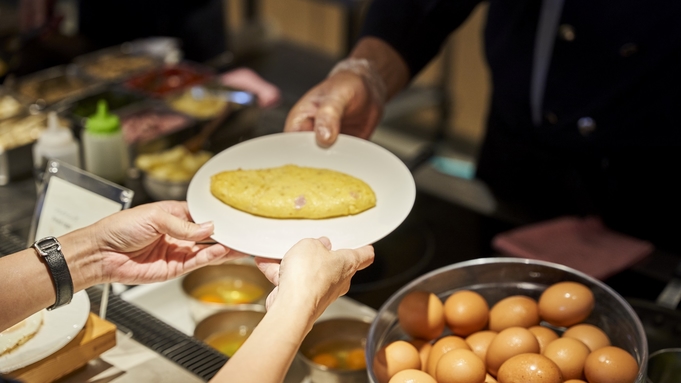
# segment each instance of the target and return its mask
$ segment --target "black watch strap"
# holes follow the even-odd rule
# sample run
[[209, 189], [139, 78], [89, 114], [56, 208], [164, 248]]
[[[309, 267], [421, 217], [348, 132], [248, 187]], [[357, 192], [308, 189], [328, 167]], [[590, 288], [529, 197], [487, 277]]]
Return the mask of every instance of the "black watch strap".
[[33, 246], [47, 265], [50, 272], [55, 289], [56, 297], [55, 303], [46, 309], [51, 310], [70, 303], [73, 296], [73, 283], [69, 269], [65, 259], [61, 251], [61, 245], [55, 237], [46, 237], [35, 242]]

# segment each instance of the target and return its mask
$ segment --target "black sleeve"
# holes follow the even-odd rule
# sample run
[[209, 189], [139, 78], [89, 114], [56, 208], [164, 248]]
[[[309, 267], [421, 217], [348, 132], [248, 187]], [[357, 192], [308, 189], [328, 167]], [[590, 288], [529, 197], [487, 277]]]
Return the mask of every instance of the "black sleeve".
[[377, 37], [385, 41], [395, 48], [405, 60], [413, 77], [440, 51], [445, 40], [451, 32], [461, 25], [475, 7], [481, 0], [373, 0], [369, 8], [360, 36], [370, 36]]

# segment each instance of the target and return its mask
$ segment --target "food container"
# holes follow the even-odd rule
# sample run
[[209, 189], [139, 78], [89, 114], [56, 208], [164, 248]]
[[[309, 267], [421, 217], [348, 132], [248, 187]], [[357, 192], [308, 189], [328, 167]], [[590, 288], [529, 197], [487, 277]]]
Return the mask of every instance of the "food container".
[[199, 168], [204, 164], [212, 157], [212, 153], [205, 151], [201, 151], [194, 153], [189, 152], [183, 145], [178, 145], [173, 148], [156, 153], [141, 154], [135, 160], [135, 167], [141, 171], [142, 184], [147, 194], [154, 200], [185, 200], [189, 184], [192, 178]]
[[75, 66], [71, 65], [63, 65], [50, 68], [25, 76], [14, 81], [10, 81], [9, 87], [23, 100], [30, 105], [30, 110], [41, 110], [48, 106], [61, 102], [66, 103], [71, 98], [80, 96], [88, 92], [97, 87], [99, 83], [95, 81], [86, 79], [77, 75]]
[[209, 82], [204, 84], [192, 86], [180, 92], [165, 98], [165, 102], [171, 109], [191, 116], [199, 120], [208, 120], [218, 117], [225, 107], [230, 107], [230, 114], [246, 107], [257, 106], [257, 99], [256, 95], [250, 92], [236, 89], [228, 88], [214, 82]]
[[191, 86], [203, 83], [213, 77], [215, 73], [212, 69], [200, 65], [185, 62], [175, 65], [168, 65], [148, 71], [132, 77], [124, 82], [124, 86], [132, 90], [142, 93], [151, 97], [155, 97], [159, 98], [168, 96], [174, 92], [178, 92]]
[[628, 351], [638, 363], [639, 369], [636, 382], [645, 383], [648, 358], [648, 346], [645, 331], [639, 319], [629, 303], [607, 285], [585, 274], [565, 266], [547, 262], [514, 258], [483, 258], [450, 265], [430, 272], [410, 282], [395, 293], [381, 306], [370, 328], [367, 346], [367, 366], [371, 382], [378, 382], [373, 370], [373, 356], [384, 346], [396, 340], [410, 339], [398, 324], [397, 309], [402, 298], [408, 293], [419, 290], [433, 292], [443, 301], [456, 290], [466, 289], [476, 291], [486, 299], [490, 307], [501, 299], [513, 295], [524, 295], [537, 299], [548, 286], [561, 281], [573, 281], [581, 283], [590, 288], [595, 298], [595, 306], [590, 315], [584, 322], [598, 326], [608, 335], [613, 345]]
[[229, 357], [233, 356], [236, 351], [245, 341], [265, 315], [265, 308], [249, 308], [241, 307], [234, 310], [218, 312], [207, 317], [200, 321], [195, 328], [193, 336], [214, 348]]
[[228, 105], [228, 101], [211, 93], [207, 92], [203, 86], [193, 86], [165, 99], [166, 104], [172, 109], [178, 112], [186, 114], [198, 119], [205, 120], [217, 117]]
[[650, 383], [678, 383], [681, 379], [681, 348], [670, 348], [658, 350], [650, 355], [648, 369], [648, 376]]
[[182, 280], [182, 289], [189, 302], [190, 314], [195, 321], [199, 322], [208, 316], [220, 311], [231, 310], [252, 310], [259, 311], [264, 310], [265, 301], [273, 286], [254, 264], [241, 262], [202, 267], [188, 274]]
[[[121, 121], [121, 127], [125, 140], [128, 145], [140, 146], [142, 144], [148, 144], [153, 141], [160, 139], [167, 138], [172, 135], [195, 125], [196, 121], [190, 117], [170, 110], [163, 106], [151, 102], [138, 104], [125, 110], [117, 112]], [[144, 152], [152, 150], [137, 149], [136, 151]], [[167, 144], [173, 144], [176, 142], [170, 142]]]
[[141, 95], [127, 91], [113, 88], [104, 88], [72, 101], [65, 110], [65, 113], [69, 115], [76, 121], [84, 126], [84, 119], [95, 114], [97, 110], [97, 105], [100, 100], [106, 100], [109, 111], [117, 112], [125, 108], [143, 101], [145, 99]]
[[9, 118], [15, 117], [19, 115], [23, 114], [27, 111], [25, 107], [17, 98], [10, 94], [4, 89], [0, 86], [0, 121]]
[[309, 380], [314, 383], [363, 383], [368, 381], [367, 372], [364, 357], [364, 352], [371, 323], [353, 318], [335, 318], [319, 321], [315, 324], [303, 341], [297, 355], [306, 367]]
[[[34, 115], [28, 114], [24, 114], [8, 119], [0, 120], [0, 185], [5, 185], [14, 180], [25, 178], [31, 176], [33, 172], [33, 159], [32, 146], [47, 126], [46, 114], [39, 113]], [[59, 123], [63, 126], [70, 126], [69, 122], [62, 118]]]
[[141, 54], [153, 56], [165, 64], [176, 64], [181, 61], [182, 57], [181, 43], [180, 39], [166, 36], [155, 36], [153, 37], [143, 38], [124, 43], [121, 47], [126, 52], [132, 54]]
[[85, 77], [104, 82], [113, 82], [120, 81], [134, 75], [163, 65], [163, 61], [156, 56], [139, 51], [132, 52], [129, 44], [121, 45], [103, 49], [80, 56], [74, 59], [74, 63], [80, 73]]

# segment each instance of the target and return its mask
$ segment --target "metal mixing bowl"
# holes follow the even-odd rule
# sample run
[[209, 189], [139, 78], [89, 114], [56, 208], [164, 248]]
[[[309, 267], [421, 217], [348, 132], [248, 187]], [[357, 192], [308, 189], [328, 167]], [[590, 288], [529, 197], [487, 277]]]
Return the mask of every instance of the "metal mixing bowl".
[[381, 306], [370, 328], [366, 356], [369, 377], [372, 382], [379, 382], [373, 371], [373, 357], [377, 351], [393, 341], [410, 338], [398, 325], [397, 308], [402, 298], [410, 292], [419, 290], [433, 292], [443, 301], [456, 290], [466, 289], [476, 291], [486, 298], [490, 307], [503, 298], [513, 295], [525, 295], [537, 299], [548, 286], [561, 281], [575, 281], [588, 286], [594, 294], [596, 303], [592, 313], [584, 322], [596, 325], [606, 332], [614, 346], [618, 346], [632, 354], [638, 363], [639, 367], [636, 383], [645, 383], [648, 359], [648, 347], [646, 335], [642, 324], [632, 307], [615, 291], [603, 283], [583, 273], [568, 267], [549, 262], [512, 258], [483, 258], [454, 264], [432, 271], [410, 282], [394, 294]]

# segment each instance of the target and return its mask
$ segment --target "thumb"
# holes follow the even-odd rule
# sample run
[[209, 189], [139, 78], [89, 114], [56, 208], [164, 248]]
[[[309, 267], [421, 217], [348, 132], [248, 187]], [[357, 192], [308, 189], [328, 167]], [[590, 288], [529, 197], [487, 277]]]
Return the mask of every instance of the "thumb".
[[278, 294], [278, 286], [275, 286], [268, 296], [266, 300], [266, 309], [270, 310], [269, 309], [275, 300]]
[[348, 101], [343, 98], [335, 96], [326, 96], [321, 101], [314, 122], [314, 129], [317, 141], [320, 146], [327, 147], [331, 146], [336, 140], [340, 132], [341, 120], [344, 111]]

